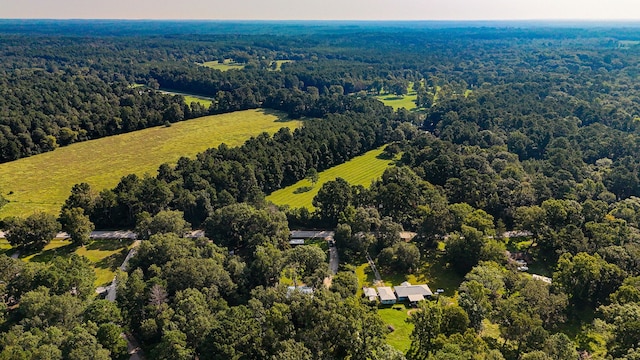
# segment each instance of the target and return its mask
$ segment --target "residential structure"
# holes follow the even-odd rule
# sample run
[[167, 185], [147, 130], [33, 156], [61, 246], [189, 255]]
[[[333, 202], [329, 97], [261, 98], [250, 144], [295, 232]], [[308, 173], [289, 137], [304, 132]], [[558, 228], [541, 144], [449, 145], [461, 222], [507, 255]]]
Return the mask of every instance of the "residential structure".
[[397, 300], [395, 295], [391, 287], [378, 287], [377, 290], [380, 298], [380, 302], [383, 304], [395, 304]]
[[377, 300], [378, 298], [378, 294], [376, 290], [376, 289], [373, 288], [363, 287], [363, 291], [365, 299], [366, 298], [368, 298], [369, 301], [373, 302]]
[[425, 299], [426, 298], [431, 298], [433, 294], [429, 287], [426, 285], [412, 285], [408, 282], [404, 282], [399, 286], [394, 287], [395, 292], [398, 301], [408, 301], [414, 303]]

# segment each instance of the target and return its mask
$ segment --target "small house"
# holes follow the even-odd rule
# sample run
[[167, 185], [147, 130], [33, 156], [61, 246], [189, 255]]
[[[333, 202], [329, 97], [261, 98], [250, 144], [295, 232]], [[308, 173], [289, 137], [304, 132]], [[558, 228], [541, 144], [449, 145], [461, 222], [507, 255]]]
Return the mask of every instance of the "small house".
[[391, 287], [378, 287], [377, 290], [379, 295], [380, 301], [383, 304], [395, 304], [397, 300], [395, 295]]
[[372, 302], [376, 301], [378, 299], [378, 295], [376, 290], [373, 288], [363, 287], [364, 298], [368, 298], [369, 301]]

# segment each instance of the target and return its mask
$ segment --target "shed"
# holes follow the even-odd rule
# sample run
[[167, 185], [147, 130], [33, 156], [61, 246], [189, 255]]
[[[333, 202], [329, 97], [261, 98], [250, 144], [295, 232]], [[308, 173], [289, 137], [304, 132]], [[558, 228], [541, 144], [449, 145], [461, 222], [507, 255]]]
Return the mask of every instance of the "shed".
[[363, 289], [364, 297], [368, 298], [368, 300], [372, 302], [377, 300], [378, 299], [378, 295], [376, 290], [373, 288], [363, 287]]
[[382, 304], [395, 304], [397, 300], [395, 295], [391, 287], [378, 287], [377, 290]]

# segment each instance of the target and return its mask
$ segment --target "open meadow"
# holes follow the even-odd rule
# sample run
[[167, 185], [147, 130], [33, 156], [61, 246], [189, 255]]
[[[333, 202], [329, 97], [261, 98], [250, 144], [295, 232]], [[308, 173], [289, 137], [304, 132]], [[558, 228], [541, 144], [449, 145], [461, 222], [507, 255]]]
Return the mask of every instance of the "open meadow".
[[282, 127], [298, 128], [302, 123], [298, 121], [286, 121], [283, 113], [262, 109], [242, 111], [226, 114], [203, 117], [173, 124], [169, 127], [157, 127], [110, 137], [73, 144], [53, 151], [7, 163], [0, 164], [0, 191], [10, 202], [0, 209], [0, 219], [9, 216], [25, 216], [37, 211], [57, 214], [61, 206], [69, 195], [71, 187], [76, 183], [87, 182], [96, 190], [114, 187], [122, 176], [133, 173], [140, 175], [149, 174], [154, 176], [161, 163], [174, 163], [182, 156], [191, 157], [209, 148], [216, 147], [223, 142], [232, 147], [240, 145], [249, 138], [263, 132], [274, 133]]
[[[362, 185], [366, 187], [370, 186], [371, 182], [381, 177], [385, 169], [393, 164], [392, 160], [380, 158], [384, 147], [370, 151], [343, 164], [331, 168], [319, 173], [319, 180], [312, 188], [312, 184], [308, 179], [304, 179], [288, 187], [276, 191], [269, 195], [266, 199], [278, 205], [288, 205], [293, 208], [304, 207], [313, 210], [312, 200], [324, 183], [340, 177], [344, 179], [352, 185]], [[307, 191], [300, 191], [309, 188], [311, 188]]]
[[391, 106], [394, 110], [398, 110], [400, 108], [404, 108], [408, 110], [418, 109], [415, 102], [417, 98], [417, 94], [413, 87], [413, 83], [410, 83], [408, 87], [408, 94], [399, 96], [394, 94], [389, 93], [381, 95], [374, 97], [387, 106]]
[[236, 70], [240, 70], [244, 68], [246, 66], [242, 64], [238, 64], [229, 59], [226, 59], [225, 61], [221, 63], [218, 61], [211, 61], [200, 64], [200, 65], [214, 69], [222, 71]]
[[193, 102], [199, 103], [206, 108], [209, 108], [213, 102], [213, 99], [206, 97], [193, 94], [188, 94], [183, 92], [175, 91], [168, 89], [160, 89], [159, 91], [166, 94], [176, 95], [180, 95], [184, 97], [185, 103], [189, 105]]

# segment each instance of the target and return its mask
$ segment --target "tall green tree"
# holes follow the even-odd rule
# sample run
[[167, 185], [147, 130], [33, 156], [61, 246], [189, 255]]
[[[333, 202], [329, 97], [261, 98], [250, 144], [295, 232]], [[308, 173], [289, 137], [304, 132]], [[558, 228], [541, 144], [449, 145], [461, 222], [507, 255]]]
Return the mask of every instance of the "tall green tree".
[[89, 242], [91, 233], [95, 228], [94, 224], [91, 221], [82, 208], [74, 207], [76, 208], [64, 208], [61, 212], [59, 220], [62, 225], [62, 230], [67, 232], [73, 242], [79, 245], [84, 245]]
[[35, 213], [24, 219], [17, 217], [5, 219], [5, 229], [7, 240], [15, 247], [27, 249], [40, 250], [54, 238], [60, 229], [60, 225], [54, 216], [46, 213]]

